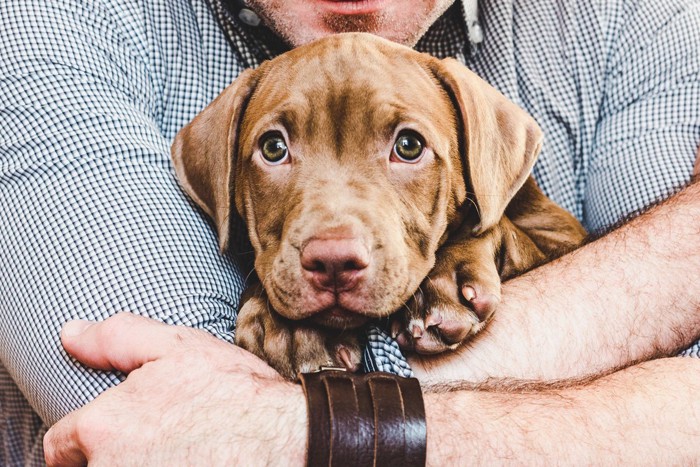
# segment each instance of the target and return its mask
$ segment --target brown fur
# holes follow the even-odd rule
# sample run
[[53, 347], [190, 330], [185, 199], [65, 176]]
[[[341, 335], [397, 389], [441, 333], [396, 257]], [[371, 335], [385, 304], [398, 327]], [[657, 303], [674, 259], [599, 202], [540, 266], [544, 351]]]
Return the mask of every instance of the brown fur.
[[[355, 367], [359, 366], [360, 346], [355, 328], [372, 319], [387, 317], [399, 309], [407, 309], [396, 333], [402, 346], [429, 354], [457, 345], [482, 328], [499, 299], [501, 278], [514, 275], [581, 243], [585, 232], [574, 218], [546, 198], [528, 175], [539, 151], [542, 135], [533, 119], [456, 61], [435, 59], [367, 34], [344, 34], [329, 37], [294, 50], [243, 74], [175, 137], [172, 154], [181, 185], [216, 224], [222, 251], [228, 250], [233, 209], [245, 220], [255, 253], [255, 270], [261, 282], [252, 284], [243, 296], [235, 342], [263, 358], [287, 377], [325, 365]], [[349, 292], [335, 291], [334, 300], [316, 290], [299, 261], [307, 242], [322, 237], [349, 239], [368, 254], [369, 264], [360, 283]], [[399, 129], [414, 129], [424, 138], [428, 151], [417, 164], [388, 162]], [[288, 145], [291, 163], [272, 167], [262, 162], [259, 146], [262, 135], [271, 130], [281, 131]], [[465, 283], [477, 294], [471, 301], [459, 296]], [[328, 312], [333, 306], [352, 311], [338, 318]]]

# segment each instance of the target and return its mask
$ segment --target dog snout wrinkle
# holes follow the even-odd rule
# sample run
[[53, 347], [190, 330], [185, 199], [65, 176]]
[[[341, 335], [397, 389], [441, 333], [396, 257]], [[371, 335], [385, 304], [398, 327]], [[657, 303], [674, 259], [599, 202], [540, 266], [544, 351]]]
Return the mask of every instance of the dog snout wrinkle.
[[315, 289], [339, 292], [352, 290], [364, 279], [365, 273], [370, 263], [370, 256], [368, 250], [360, 240], [353, 238], [333, 238], [321, 239], [315, 238], [308, 241], [302, 249], [300, 260], [306, 278]]

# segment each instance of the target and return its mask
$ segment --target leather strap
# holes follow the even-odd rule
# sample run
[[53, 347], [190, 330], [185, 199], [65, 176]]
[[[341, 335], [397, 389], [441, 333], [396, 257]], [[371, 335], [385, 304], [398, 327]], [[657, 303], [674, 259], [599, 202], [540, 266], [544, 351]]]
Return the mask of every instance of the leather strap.
[[397, 466], [408, 467], [425, 465], [427, 436], [423, 398], [418, 380], [380, 372], [359, 375], [340, 370], [333, 369], [299, 375], [307, 399], [309, 422], [309, 437], [307, 459], [307, 466]]

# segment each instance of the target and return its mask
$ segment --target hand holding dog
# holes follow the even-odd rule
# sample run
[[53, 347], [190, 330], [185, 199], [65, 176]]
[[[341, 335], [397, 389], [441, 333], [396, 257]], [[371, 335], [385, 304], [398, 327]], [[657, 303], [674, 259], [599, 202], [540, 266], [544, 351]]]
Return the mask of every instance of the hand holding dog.
[[[275, 371], [253, 355], [198, 330], [169, 326], [124, 312], [99, 323], [73, 322], [66, 325], [62, 334], [63, 345], [70, 354], [91, 367], [128, 373], [127, 379], [119, 386], [105, 392], [92, 403], [70, 414], [49, 430], [43, 442], [48, 465], [83, 465], [87, 460], [92, 465], [119, 465], [140, 464], [144, 458], [160, 465], [218, 465], [234, 458], [242, 465], [265, 465], [284, 458], [290, 465], [304, 463], [307, 432], [306, 407], [301, 387], [284, 381]], [[215, 431], [217, 443], [207, 442]], [[227, 439], [220, 437], [221, 433], [228, 433]]]

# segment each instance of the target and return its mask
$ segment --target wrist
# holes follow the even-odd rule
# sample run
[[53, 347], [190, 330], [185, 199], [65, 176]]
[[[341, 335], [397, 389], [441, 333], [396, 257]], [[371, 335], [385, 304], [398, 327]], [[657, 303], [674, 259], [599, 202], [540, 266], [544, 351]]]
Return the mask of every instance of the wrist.
[[423, 466], [425, 461], [426, 435], [425, 414], [420, 386], [416, 378], [405, 378], [390, 374], [379, 372], [360, 375], [334, 369], [299, 374], [305, 393], [309, 416], [308, 465], [334, 465], [338, 462], [350, 465], [386, 465]]
[[284, 433], [277, 437], [280, 459], [289, 459], [289, 465], [305, 465], [308, 447], [308, 434], [309, 430], [308, 415], [306, 400], [302, 387], [298, 384], [285, 382], [285, 390], [279, 394], [280, 400], [286, 400], [288, 409], [289, 423], [284, 424], [273, 421]]

